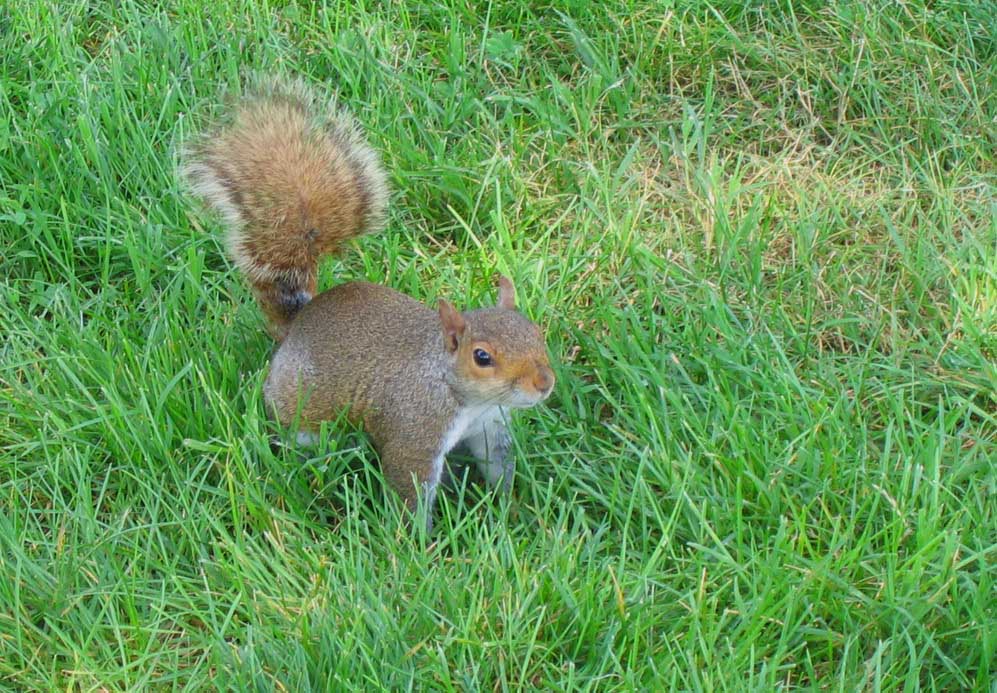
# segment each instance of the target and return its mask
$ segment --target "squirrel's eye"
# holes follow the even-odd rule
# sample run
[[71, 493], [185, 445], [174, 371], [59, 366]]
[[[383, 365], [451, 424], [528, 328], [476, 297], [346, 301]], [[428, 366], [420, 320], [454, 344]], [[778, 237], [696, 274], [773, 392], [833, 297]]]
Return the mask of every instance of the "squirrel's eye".
[[476, 364], [480, 367], [492, 366], [493, 362], [491, 355], [483, 349], [478, 348], [473, 351], [473, 357]]

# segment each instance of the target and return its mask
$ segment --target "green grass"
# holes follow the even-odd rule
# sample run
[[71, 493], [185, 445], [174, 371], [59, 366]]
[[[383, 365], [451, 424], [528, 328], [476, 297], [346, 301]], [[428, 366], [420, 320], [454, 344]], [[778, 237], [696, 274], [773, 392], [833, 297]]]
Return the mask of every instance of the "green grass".
[[[347, 3], [322, 10], [304, 2], [14, 2], [0, 7], [0, 356], [0, 688], [11, 690], [597, 689], [602, 690], [994, 690], [997, 641], [997, 413], [997, 134], [994, 2], [649, 2], [481, 3]], [[431, 536], [410, 535], [388, 497], [364, 436], [332, 425], [321, 450], [272, 449], [260, 391], [271, 346], [245, 285], [222, 256], [217, 222], [198, 213], [175, 181], [176, 152], [245, 69], [290, 71], [338, 91], [382, 151], [396, 190], [387, 231], [323, 270], [323, 287], [350, 277], [382, 282], [428, 301], [445, 295], [468, 307], [491, 301], [498, 270], [516, 279], [523, 308], [545, 327], [560, 379], [548, 406], [517, 415], [517, 485], [510, 501], [470, 488], [444, 498]]]

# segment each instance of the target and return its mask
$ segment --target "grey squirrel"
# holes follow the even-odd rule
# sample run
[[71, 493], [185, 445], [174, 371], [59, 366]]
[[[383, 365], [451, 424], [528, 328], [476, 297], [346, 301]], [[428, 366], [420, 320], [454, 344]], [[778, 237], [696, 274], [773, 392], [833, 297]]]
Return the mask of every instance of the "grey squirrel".
[[194, 193], [220, 214], [227, 228], [227, 250], [246, 277], [279, 345], [273, 355], [264, 388], [265, 404], [283, 426], [297, 420], [305, 437], [344, 412], [369, 434], [379, 455], [384, 476], [412, 511], [424, 495], [427, 527], [432, 527], [432, 510], [446, 455], [460, 443], [473, 457], [486, 483], [509, 491], [515, 466], [509, 458], [508, 408], [526, 408], [540, 403], [551, 393], [555, 380], [541, 330], [515, 309], [515, 288], [510, 280], [501, 276], [497, 306], [460, 313], [445, 299], [434, 310], [391, 288], [364, 282], [347, 282], [315, 295], [318, 263], [323, 256], [338, 253], [347, 241], [383, 228], [388, 198], [386, 176], [375, 151], [368, 145], [355, 122], [331, 101], [323, 101], [301, 81], [273, 78], [258, 80], [232, 108], [228, 118], [186, 147], [181, 173]]

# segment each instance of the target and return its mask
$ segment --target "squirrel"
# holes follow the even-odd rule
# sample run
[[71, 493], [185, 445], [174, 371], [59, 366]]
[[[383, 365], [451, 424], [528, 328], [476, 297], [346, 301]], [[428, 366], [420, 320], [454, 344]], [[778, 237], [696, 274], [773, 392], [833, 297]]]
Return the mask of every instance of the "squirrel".
[[435, 310], [389, 287], [358, 281], [340, 284], [316, 295], [317, 264], [325, 256], [339, 254], [346, 242], [384, 227], [389, 190], [378, 154], [370, 147], [353, 118], [299, 80], [260, 78], [231, 106], [229, 116], [185, 148], [180, 173], [192, 192], [220, 215], [227, 232], [227, 251], [248, 281], [277, 343], [263, 388], [266, 407], [282, 427], [298, 422], [300, 441], [313, 440], [321, 422], [343, 415], [366, 430], [378, 453], [384, 478], [414, 513], [422, 497], [427, 529], [432, 529], [432, 513], [447, 454], [459, 445], [471, 455], [487, 485], [509, 492], [515, 468], [509, 456], [508, 409], [532, 407], [550, 396], [555, 381], [541, 329], [516, 310], [514, 283], [500, 276], [497, 306], [462, 312], [442, 298]]

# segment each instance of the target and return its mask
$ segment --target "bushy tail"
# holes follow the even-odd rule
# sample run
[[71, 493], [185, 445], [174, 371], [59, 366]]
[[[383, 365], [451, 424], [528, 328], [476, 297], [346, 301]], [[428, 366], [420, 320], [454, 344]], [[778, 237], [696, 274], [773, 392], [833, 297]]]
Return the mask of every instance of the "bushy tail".
[[318, 261], [325, 255], [336, 253], [343, 243], [355, 237], [380, 230], [384, 222], [388, 197], [387, 179], [376, 153], [367, 143], [354, 120], [329, 100], [322, 100], [301, 81], [269, 78], [256, 80], [221, 123], [185, 149], [181, 173], [194, 193], [220, 214], [227, 227], [227, 249], [238, 267], [245, 273], [278, 341], [284, 337], [293, 317], [315, 294]]

